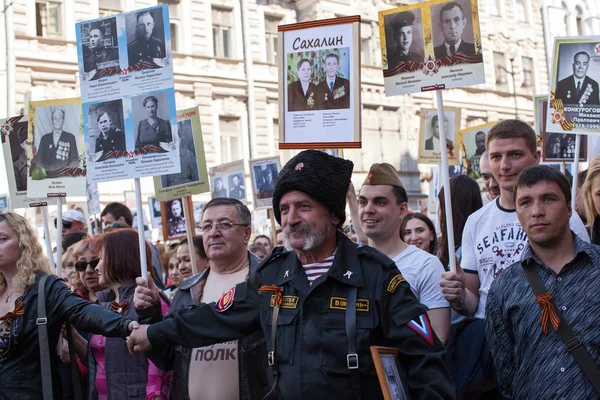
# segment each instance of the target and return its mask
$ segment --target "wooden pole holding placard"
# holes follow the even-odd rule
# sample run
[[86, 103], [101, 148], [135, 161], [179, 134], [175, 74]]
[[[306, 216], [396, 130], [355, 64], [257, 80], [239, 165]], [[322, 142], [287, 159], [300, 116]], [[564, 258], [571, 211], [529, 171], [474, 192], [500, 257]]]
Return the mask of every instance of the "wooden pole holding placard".
[[52, 267], [56, 270], [56, 266], [53, 257], [52, 247], [51, 242], [49, 225], [48, 220], [47, 206], [41, 206], [41, 213], [44, 232], [45, 243], [46, 247], [46, 255], [49, 260]]
[[147, 281], [148, 279], [148, 274], [147, 259], [146, 255], [144, 230], [143, 213], [141, 191], [141, 187], [140, 178], [134, 178], [135, 190], [136, 203], [137, 215], [137, 225], [139, 241], [140, 262], [141, 272], [141, 277]]
[[443, 97], [441, 89], [436, 91], [437, 101], [437, 112], [439, 124], [441, 159], [442, 157], [441, 174], [442, 184], [444, 188], [444, 202], [445, 208], [446, 230], [448, 249], [448, 259], [450, 272], [456, 272], [456, 263], [452, 210], [449, 180], [449, 176], [448, 155], [446, 149], [446, 142], [445, 120], [443, 106]]
[[271, 209], [267, 209], [267, 212], [270, 219], [271, 224], [272, 248], [278, 247], [277, 246], [277, 232], [276, 223], [273, 210], [271, 207]]
[[184, 216], [185, 223], [186, 227], [186, 234], [192, 268], [193, 275], [196, 275], [198, 272], [196, 256], [196, 252], [193, 240], [193, 238], [195, 231], [193, 208], [191, 196], [185, 196], [183, 199], [184, 204], [182, 205]]
[[572, 182], [571, 195], [572, 193], [571, 199], [572, 211], [576, 213], [576, 205], [577, 185], [577, 181], [579, 170], [579, 156], [581, 148], [581, 135], [576, 133], [575, 138], [575, 150], [574, 159], [572, 167]]
[[55, 273], [58, 277], [60, 272], [60, 267], [62, 264], [62, 232], [63, 230], [62, 221], [63, 197], [57, 197], [57, 220], [56, 227], [57, 231], [56, 244], [56, 255]]

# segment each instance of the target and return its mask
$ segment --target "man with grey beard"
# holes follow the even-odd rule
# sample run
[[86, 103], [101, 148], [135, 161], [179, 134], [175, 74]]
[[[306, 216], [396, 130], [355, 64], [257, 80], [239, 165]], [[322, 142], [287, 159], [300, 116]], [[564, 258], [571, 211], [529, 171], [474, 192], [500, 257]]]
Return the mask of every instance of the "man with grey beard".
[[426, 312], [428, 308], [417, 302], [408, 284], [388, 257], [368, 246], [358, 246], [339, 231], [345, 220], [345, 201], [353, 166], [351, 162], [312, 149], [300, 153], [288, 162], [278, 176], [273, 199], [274, 214], [284, 231], [284, 247], [277, 247], [246, 282], [234, 286], [215, 303], [203, 304], [173, 312], [173, 317], [152, 325], [142, 325], [129, 336], [128, 343], [131, 352], [148, 351], [152, 346], [166, 343], [188, 347], [206, 346], [239, 338], [258, 328], [263, 329], [268, 350], [268, 362], [273, 372], [273, 386], [267, 398], [299, 399], [312, 398], [319, 399], [335, 393], [336, 398], [383, 399], [369, 346], [389, 346], [398, 349], [399, 390], [413, 399], [454, 399], [455, 391], [451, 376], [443, 360], [443, 346], [432, 330]]

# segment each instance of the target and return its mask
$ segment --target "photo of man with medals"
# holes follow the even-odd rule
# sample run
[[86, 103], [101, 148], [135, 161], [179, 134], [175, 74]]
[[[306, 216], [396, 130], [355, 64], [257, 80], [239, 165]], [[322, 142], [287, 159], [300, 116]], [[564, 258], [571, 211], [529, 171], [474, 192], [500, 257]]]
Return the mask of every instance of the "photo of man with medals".
[[32, 174], [39, 167], [43, 167], [45, 172], [44, 176], [53, 172], [56, 172], [64, 168], [75, 168], [79, 167], [79, 156], [75, 136], [71, 133], [62, 130], [66, 112], [62, 109], [54, 109], [52, 112], [52, 132], [46, 133], [41, 137], [33, 163]]

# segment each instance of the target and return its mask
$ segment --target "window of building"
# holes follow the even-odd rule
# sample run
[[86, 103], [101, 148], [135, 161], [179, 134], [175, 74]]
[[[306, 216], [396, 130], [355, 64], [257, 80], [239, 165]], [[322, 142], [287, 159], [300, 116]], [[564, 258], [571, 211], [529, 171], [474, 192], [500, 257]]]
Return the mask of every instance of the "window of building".
[[582, 36], [586, 35], [586, 28], [582, 10], [579, 6], [576, 9], [576, 21], [577, 31], [579, 36]]
[[100, 18], [118, 14], [124, 11], [121, 0], [98, 0], [99, 12], [99, 16]]
[[521, 22], [526, 22], [528, 21], [525, 0], [515, 0], [515, 15], [517, 20]]
[[502, 88], [505, 88], [507, 84], [507, 80], [506, 59], [504, 53], [498, 52], [493, 52], [495, 71], [496, 85]]
[[231, 9], [212, 7], [212, 14], [213, 39], [214, 51], [214, 56], [224, 58], [233, 58], [233, 13]]
[[500, 0], [492, 0], [488, 2], [489, 6], [489, 12], [492, 16], [493, 15], [499, 16], [500, 14], [500, 3], [499, 5]]
[[529, 57], [522, 57], [523, 80], [522, 87], [524, 87], [529, 88], [534, 86], [533, 63], [533, 59]]
[[172, 51], [177, 51], [180, 49], [179, 40], [180, 35], [179, 34], [180, 21], [179, 2], [178, 0], [159, 0], [158, 3], [160, 5], [164, 4], [168, 5], [169, 13], [170, 29], [171, 43], [172, 47]]
[[63, 6], [62, 1], [54, 0], [36, 0], [35, 8], [36, 22], [36, 35], [42, 37], [57, 37], [62, 36], [63, 30]]
[[241, 131], [239, 118], [220, 117], [219, 122], [221, 153], [221, 163], [225, 163], [241, 159], [242, 158], [242, 143], [240, 133]]
[[361, 65], [374, 65], [373, 44], [373, 35], [372, 28], [369, 22], [362, 22], [361, 25]]
[[278, 27], [281, 23], [282, 19], [280, 17], [268, 15], [265, 15], [265, 26], [266, 48], [266, 61], [271, 64], [277, 64], [278, 60]]

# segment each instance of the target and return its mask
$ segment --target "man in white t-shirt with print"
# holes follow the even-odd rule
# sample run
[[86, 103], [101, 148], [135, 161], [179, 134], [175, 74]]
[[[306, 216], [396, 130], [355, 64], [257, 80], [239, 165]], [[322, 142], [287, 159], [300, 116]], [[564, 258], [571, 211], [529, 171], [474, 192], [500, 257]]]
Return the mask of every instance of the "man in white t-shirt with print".
[[388, 256], [395, 262], [402, 275], [408, 282], [418, 301], [430, 309], [427, 313], [434, 331], [440, 340], [445, 343], [450, 333], [450, 310], [449, 303], [443, 298], [439, 284], [444, 269], [438, 258], [412, 245], [406, 244], [399, 235], [400, 224], [408, 209], [407, 203], [408, 199], [407, 194], [393, 166], [387, 163], [376, 164], [372, 165], [360, 191], [358, 201], [360, 226], [370, 240], [371, 246]]
[[[513, 199], [513, 190], [520, 172], [527, 167], [538, 164], [540, 157], [534, 130], [527, 123], [517, 120], [505, 120], [492, 127], [486, 136], [486, 148], [489, 155], [492, 173], [500, 187], [500, 196], [470, 216], [467, 221], [463, 234], [461, 268], [457, 266], [457, 273], [445, 272], [440, 283], [444, 296], [456, 311], [467, 316], [473, 315], [477, 318], [484, 319], [487, 294], [494, 279], [506, 268], [521, 259], [528, 238], [518, 220]], [[589, 235], [577, 213], [573, 213], [570, 222], [571, 230], [583, 241], [590, 242]]]

